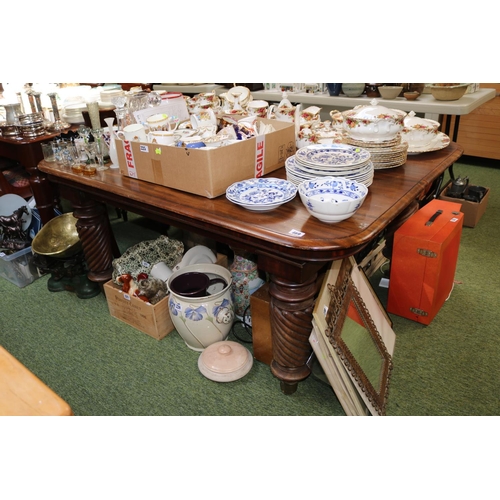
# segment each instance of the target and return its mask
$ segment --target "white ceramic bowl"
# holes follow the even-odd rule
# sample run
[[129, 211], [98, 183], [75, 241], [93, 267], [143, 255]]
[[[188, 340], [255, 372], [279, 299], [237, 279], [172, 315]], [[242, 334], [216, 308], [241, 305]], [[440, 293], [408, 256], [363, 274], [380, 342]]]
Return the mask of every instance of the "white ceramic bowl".
[[337, 177], [317, 177], [303, 181], [299, 184], [298, 189], [299, 195], [304, 205], [310, 214], [324, 222], [338, 222], [346, 219], [352, 216], [359, 208], [363, 203], [368, 193], [368, 189], [365, 185], [355, 181]]

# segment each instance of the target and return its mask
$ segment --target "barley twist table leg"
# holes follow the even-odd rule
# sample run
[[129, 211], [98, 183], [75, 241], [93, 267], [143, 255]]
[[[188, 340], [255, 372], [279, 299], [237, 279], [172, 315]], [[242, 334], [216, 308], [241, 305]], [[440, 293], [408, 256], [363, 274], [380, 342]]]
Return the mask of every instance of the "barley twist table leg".
[[317, 274], [302, 284], [292, 283], [272, 275], [269, 290], [271, 298], [271, 320], [273, 355], [271, 366], [272, 373], [280, 380], [282, 393], [291, 394], [296, 391], [298, 383], [310, 376], [310, 369], [307, 364], [312, 352], [309, 340], [312, 328], [312, 316], [317, 288], [316, 284]]
[[97, 282], [103, 284], [111, 279], [112, 272], [113, 250], [113, 237], [109, 226], [109, 222], [105, 205], [90, 200], [86, 200], [80, 204], [73, 204], [74, 208], [73, 214], [78, 220], [76, 226], [81, 242], [87, 264], [89, 268], [88, 277], [91, 281]]

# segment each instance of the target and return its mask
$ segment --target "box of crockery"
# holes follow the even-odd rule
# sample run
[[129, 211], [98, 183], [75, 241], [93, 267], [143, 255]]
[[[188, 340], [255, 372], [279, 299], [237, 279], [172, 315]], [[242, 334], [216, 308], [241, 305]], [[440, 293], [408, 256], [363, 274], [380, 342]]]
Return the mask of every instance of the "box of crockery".
[[129, 325], [158, 340], [162, 339], [174, 330], [170, 315], [168, 308], [168, 297], [164, 298], [154, 305], [146, 302], [136, 297], [123, 292], [122, 288], [111, 281], [104, 284], [104, 289], [110, 313], [112, 316]]
[[287, 158], [294, 155], [296, 150], [295, 133], [295, 124], [277, 120], [260, 119], [258, 120], [273, 127], [271, 132], [220, 147], [198, 149], [116, 139], [117, 154], [120, 171], [123, 175], [136, 178], [209, 198], [214, 198], [225, 193], [227, 188], [235, 182], [268, 174], [284, 166]]
[[[171, 319], [168, 303], [168, 296], [153, 305], [138, 298], [123, 292], [121, 287], [111, 280], [104, 284], [104, 290], [109, 310], [111, 315], [119, 320], [160, 341], [175, 329]], [[227, 256], [222, 254], [217, 254], [217, 264], [222, 266], [227, 267]]]

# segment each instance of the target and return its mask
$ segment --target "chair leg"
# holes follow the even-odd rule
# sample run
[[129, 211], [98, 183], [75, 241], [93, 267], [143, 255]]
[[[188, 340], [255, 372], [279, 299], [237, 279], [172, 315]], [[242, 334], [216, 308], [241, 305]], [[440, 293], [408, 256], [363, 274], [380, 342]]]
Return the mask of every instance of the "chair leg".
[[126, 223], [128, 220], [128, 216], [127, 211], [123, 210], [119, 208], [116, 208], [116, 213], [118, 218], [123, 218], [123, 219]]

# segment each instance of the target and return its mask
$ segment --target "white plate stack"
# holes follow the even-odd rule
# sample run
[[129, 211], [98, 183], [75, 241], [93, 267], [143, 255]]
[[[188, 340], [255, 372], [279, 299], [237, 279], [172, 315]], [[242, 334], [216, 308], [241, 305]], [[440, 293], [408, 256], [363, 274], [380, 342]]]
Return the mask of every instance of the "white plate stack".
[[288, 180], [299, 186], [302, 181], [316, 177], [327, 176], [340, 177], [359, 182], [364, 184], [368, 187], [373, 183], [374, 168], [371, 159], [371, 155], [369, 151], [361, 147], [344, 144], [315, 144], [299, 149], [294, 156], [289, 157], [286, 161], [285, 166]]

